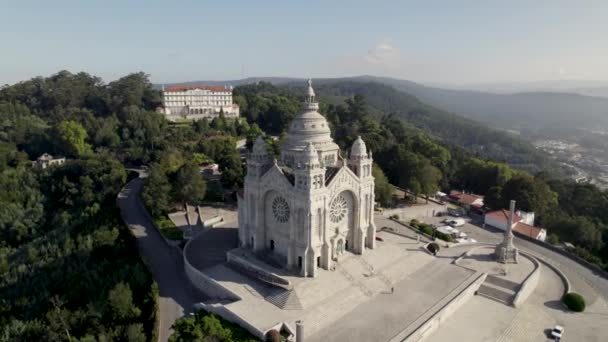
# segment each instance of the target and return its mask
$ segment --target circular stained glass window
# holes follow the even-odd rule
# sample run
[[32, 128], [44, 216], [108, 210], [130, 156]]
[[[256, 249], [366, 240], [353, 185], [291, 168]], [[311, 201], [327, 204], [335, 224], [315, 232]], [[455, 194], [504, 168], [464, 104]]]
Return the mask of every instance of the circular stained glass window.
[[284, 223], [288, 221], [290, 216], [290, 211], [289, 206], [286, 200], [282, 196], [278, 196], [273, 199], [272, 204], [272, 210], [274, 217], [277, 222]]
[[331, 203], [330, 206], [330, 211], [329, 216], [331, 221], [335, 223], [341, 222], [346, 216], [348, 212], [348, 203], [345, 197], [339, 194]]

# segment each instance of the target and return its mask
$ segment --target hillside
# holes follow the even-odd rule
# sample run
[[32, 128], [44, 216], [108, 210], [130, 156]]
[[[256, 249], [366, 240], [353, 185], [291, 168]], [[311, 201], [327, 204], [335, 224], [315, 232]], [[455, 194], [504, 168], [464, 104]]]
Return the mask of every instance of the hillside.
[[487, 124], [493, 127], [509, 129], [534, 131], [544, 129], [583, 128], [608, 129], [608, 98], [586, 96], [572, 93], [550, 92], [531, 92], [511, 94], [496, 94], [477, 91], [463, 90], [455, 90], [429, 87], [408, 81], [389, 78], [368, 76], [353, 78], [362, 81], [373, 81], [393, 86], [397, 89], [416, 96], [422, 101], [438, 108], [458, 114]]
[[[406, 123], [442, 140], [448, 145], [453, 145], [462, 147], [481, 157], [494, 160], [505, 161], [517, 168], [533, 172], [544, 170], [556, 170], [555, 166], [545, 154], [537, 150], [531, 145], [516, 136], [490, 128], [484, 125], [451, 113], [437, 109], [422, 102], [412, 95], [397, 90], [390, 86], [374, 82], [364, 82], [349, 80], [318, 80], [316, 84], [317, 94], [328, 102], [335, 103], [357, 94], [363, 95], [371, 108], [371, 112], [377, 117], [393, 113]], [[289, 88], [302, 87], [301, 82], [286, 84]]]

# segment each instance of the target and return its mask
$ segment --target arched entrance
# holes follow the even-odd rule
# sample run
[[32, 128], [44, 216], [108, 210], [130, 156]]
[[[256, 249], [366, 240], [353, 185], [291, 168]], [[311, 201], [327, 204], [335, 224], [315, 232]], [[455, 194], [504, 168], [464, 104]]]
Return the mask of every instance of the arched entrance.
[[339, 239], [336, 246], [336, 255], [338, 256], [343, 254], [345, 249], [344, 246], [344, 241], [341, 239]]

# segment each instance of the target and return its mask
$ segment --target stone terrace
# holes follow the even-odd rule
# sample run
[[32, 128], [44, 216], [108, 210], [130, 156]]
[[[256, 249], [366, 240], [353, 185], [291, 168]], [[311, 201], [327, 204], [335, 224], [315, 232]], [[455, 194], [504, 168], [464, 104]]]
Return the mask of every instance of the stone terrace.
[[[434, 258], [422, 249], [422, 244], [411, 239], [386, 232], [377, 233], [385, 241], [378, 241], [378, 248], [368, 251], [362, 256], [348, 253], [342, 257], [334, 272], [320, 269], [317, 278], [303, 278], [281, 274], [294, 285], [293, 293], [282, 295], [268, 285], [244, 275], [220, 262], [202, 263], [199, 255], [187, 255], [197, 260], [192, 263], [224, 287], [243, 299], [226, 305], [225, 308], [262, 330], [270, 328], [281, 322], [286, 322], [295, 328], [295, 320], [304, 320], [305, 334], [314, 341], [341, 340], [350, 340], [350, 336], [365, 336], [366, 340], [386, 340], [397, 334], [465, 281], [473, 272], [451, 264], [452, 258]], [[287, 310], [280, 309], [275, 300], [293, 302]], [[196, 239], [201, 240], [218, 228], [214, 228]], [[196, 246], [210, 245], [193, 241]], [[189, 254], [196, 254], [193, 248]]]

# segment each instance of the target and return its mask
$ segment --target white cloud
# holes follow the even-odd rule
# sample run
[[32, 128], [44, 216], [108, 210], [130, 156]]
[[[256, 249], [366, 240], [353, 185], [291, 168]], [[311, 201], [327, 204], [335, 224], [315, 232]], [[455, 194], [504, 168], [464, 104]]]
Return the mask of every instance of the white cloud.
[[364, 61], [372, 65], [382, 66], [387, 67], [397, 67], [399, 63], [401, 57], [400, 52], [397, 48], [393, 46], [391, 39], [387, 38], [377, 43], [373, 48], [369, 49], [363, 57]]

